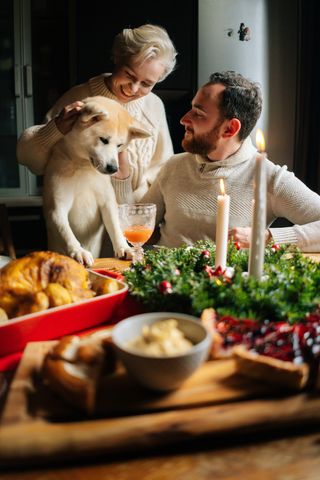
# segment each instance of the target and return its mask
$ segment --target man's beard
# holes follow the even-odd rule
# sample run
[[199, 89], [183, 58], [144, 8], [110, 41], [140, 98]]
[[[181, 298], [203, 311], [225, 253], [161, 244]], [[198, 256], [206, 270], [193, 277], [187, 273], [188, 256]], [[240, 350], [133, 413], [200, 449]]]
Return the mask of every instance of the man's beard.
[[182, 142], [182, 146], [185, 151], [190, 153], [202, 155], [206, 156], [217, 148], [218, 141], [219, 137], [219, 132], [220, 124], [214, 127], [210, 132], [196, 136], [194, 135], [190, 138], [183, 138]]

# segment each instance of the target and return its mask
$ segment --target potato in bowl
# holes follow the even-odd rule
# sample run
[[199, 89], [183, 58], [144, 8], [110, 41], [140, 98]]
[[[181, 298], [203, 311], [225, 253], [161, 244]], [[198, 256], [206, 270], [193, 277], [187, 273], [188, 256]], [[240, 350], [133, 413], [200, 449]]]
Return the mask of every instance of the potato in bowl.
[[[198, 318], [186, 314], [169, 312], [156, 312], [137, 315], [121, 321], [113, 329], [112, 337], [118, 356], [125, 366], [128, 372], [139, 384], [152, 390], [165, 391], [172, 390], [180, 387], [183, 382], [206, 360], [210, 349], [212, 340], [211, 336]], [[154, 326], [156, 323], [169, 320], [176, 320], [176, 326], [190, 345], [186, 348], [179, 348], [178, 352], [170, 349], [162, 355], [157, 350], [157, 354], [144, 349], [139, 349], [139, 340], [134, 343], [142, 334], [144, 328]]]

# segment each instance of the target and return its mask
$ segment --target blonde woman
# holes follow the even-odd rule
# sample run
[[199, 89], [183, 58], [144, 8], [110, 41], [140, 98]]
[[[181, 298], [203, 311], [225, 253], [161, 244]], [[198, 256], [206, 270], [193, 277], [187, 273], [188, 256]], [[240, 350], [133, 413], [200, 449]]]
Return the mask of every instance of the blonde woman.
[[22, 134], [17, 143], [17, 157], [19, 162], [29, 168], [34, 174], [43, 175], [51, 147], [64, 135], [70, 131], [82, 106], [81, 100], [89, 96], [101, 95], [118, 101], [130, 114], [143, 123], [150, 132], [149, 138], [132, 141], [126, 153], [119, 159], [127, 167], [122, 169], [122, 174], [111, 178], [119, 201], [123, 192], [129, 187], [133, 192], [134, 200], [138, 201], [148, 189], [161, 167], [174, 154], [163, 103], [159, 97], [151, 92], [155, 84], [165, 79], [175, 68], [177, 51], [164, 28], [148, 24], [133, 29], [124, 29], [115, 38], [112, 50], [112, 57], [114, 64], [114, 71], [110, 74], [104, 74], [91, 78], [87, 82], [72, 88], [63, 95], [46, 115], [46, 123], [28, 128]]

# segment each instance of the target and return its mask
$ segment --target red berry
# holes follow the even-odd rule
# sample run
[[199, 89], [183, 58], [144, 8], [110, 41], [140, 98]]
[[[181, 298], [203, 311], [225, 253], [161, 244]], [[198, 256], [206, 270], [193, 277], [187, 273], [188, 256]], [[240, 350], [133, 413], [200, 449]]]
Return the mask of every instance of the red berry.
[[271, 247], [272, 250], [275, 251], [279, 251], [280, 249], [280, 245], [278, 244], [273, 244]]
[[205, 250], [201, 252], [201, 257], [205, 259], [209, 259], [211, 255], [209, 251], [207, 250]]
[[236, 241], [238, 242], [234, 242], [234, 245], [237, 250], [240, 250], [241, 249], [241, 245], [240, 242]]
[[162, 280], [159, 285], [159, 289], [162, 294], [167, 294], [172, 293], [172, 284], [169, 282], [165, 280]]

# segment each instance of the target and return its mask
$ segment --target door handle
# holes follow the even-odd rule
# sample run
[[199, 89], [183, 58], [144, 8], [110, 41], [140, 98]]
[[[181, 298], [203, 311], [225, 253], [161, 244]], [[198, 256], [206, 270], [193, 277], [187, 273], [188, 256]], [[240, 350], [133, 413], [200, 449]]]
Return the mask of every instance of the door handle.
[[33, 94], [32, 74], [32, 66], [30, 65], [25, 65], [24, 69], [25, 73], [25, 79], [26, 95], [27, 97], [31, 97]]
[[16, 97], [20, 97], [21, 95], [21, 88], [20, 71], [20, 67], [19, 65], [15, 65], [14, 68], [14, 92]]

